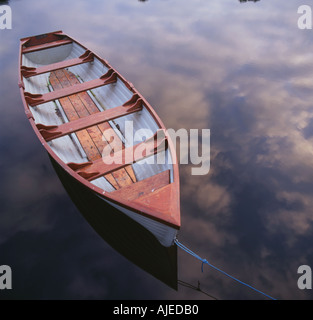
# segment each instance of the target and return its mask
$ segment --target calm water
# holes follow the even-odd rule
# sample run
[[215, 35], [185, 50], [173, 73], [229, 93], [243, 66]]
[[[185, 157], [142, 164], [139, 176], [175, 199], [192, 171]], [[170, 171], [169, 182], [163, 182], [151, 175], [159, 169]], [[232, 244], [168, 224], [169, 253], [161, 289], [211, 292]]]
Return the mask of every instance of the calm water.
[[[180, 165], [182, 222], [179, 240], [216, 266], [278, 299], [313, 299], [311, 290], [299, 290], [297, 268], [305, 263], [313, 268], [313, 79], [313, 31], [297, 29], [298, 9], [303, 0], [243, 2], [236, 0], [166, 0], [62, 1], [14, 0], [9, 2], [13, 15], [13, 30], [0, 30], [1, 99], [0, 136], [0, 201], [0, 264], [10, 265], [13, 273], [13, 290], [0, 293], [0, 298], [33, 299], [211, 299], [182, 285], [177, 292], [169, 288], [122, 257], [100, 238], [79, 213], [64, 190], [24, 114], [17, 84], [18, 38], [58, 30], [62, 30], [80, 41], [106, 59], [142, 92], [169, 128], [211, 129], [211, 170], [207, 176], [191, 176], [190, 165]], [[264, 299], [260, 295], [236, 283], [208, 267], [201, 273], [201, 263], [180, 250], [178, 255], [179, 279], [195, 286], [200, 282], [202, 289], [218, 299]]]

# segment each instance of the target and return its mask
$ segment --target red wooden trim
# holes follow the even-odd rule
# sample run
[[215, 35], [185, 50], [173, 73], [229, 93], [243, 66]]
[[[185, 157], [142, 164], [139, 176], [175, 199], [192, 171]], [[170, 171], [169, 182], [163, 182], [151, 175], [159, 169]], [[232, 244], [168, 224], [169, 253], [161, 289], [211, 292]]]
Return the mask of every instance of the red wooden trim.
[[72, 40], [70, 39], [60, 39], [62, 40], [58, 40], [46, 43], [36, 45], [22, 48], [22, 52], [23, 54], [31, 52], [38, 51], [51, 48], [58, 46], [64, 45], [72, 43]]
[[129, 102], [135, 100], [132, 98], [124, 104], [120, 106], [116, 107], [100, 112], [95, 113], [85, 117], [57, 126], [45, 126], [41, 124], [37, 124], [37, 127], [42, 135], [46, 141], [50, 141], [80, 130], [105, 122], [136, 112], [142, 110], [142, 101], [137, 95], [133, 95], [137, 97], [136, 103], [130, 104]]
[[62, 98], [68, 96], [95, 88], [117, 82], [117, 74], [113, 69], [109, 69], [107, 73], [102, 76], [98, 79], [91, 80], [86, 82], [77, 84], [72, 86], [63, 88], [56, 91], [54, 91], [44, 94], [32, 94], [28, 92], [24, 93], [26, 101], [29, 105], [33, 107], [44, 103]]
[[93, 161], [92, 164], [88, 165], [83, 168], [76, 170], [79, 175], [89, 181], [93, 180], [122, 168], [128, 165], [139, 161], [145, 158], [167, 149], [168, 145], [164, 130], [158, 130], [156, 134], [152, 137], [143, 142], [136, 145], [119, 151], [114, 153], [114, 160], [112, 164], [109, 163], [112, 162], [112, 157], [110, 156]]
[[92, 164], [92, 162], [90, 161], [82, 163], [74, 163], [72, 162], [67, 164], [71, 169], [75, 171], [83, 168], [87, 166]]
[[167, 185], [170, 183], [170, 169], [162, 172], [145, 179], [136, 182], [128, 186], [121, 188], [110, 193], [110, 194], [129, 201], [134, 200], [138, 198], [152, 193], [158, 189]]
[[23, 77], [27, 78], [41, 74], [73, 66], [84, 63], [93, 61], [94, 59], [94, 54], [88, 50], [84, 53], [80, 57], [63, 61], [57, 63], [51, 64], [37, 68], [28, 67], [24, 66], [21, 66], [21, 72]]

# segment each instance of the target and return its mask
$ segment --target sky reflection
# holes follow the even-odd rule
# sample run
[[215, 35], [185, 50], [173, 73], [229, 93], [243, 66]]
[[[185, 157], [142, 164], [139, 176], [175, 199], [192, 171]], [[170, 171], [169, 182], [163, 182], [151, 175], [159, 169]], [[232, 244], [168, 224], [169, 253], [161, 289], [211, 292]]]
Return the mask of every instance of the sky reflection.
[[[24, 115], [17, 84], [18, 39], [23, 37], [61, 29], [80, 41], [106, 59], [142, 93], [156, 110], [168, 128], [211, 129], [211, 170], [207, 176], [190, 176], [190, 165], [180, 165], [182, 217], [182, 228], [179, 234], [179, 240], [225, 271], [279, 299], [312, 299], [312, 292], [299, 290], [297, 286], [297, 268], [304, 263], [313, 266], [312, 238], [313, 176], [313, 110], [312, 106], [313, 34], [311, 30], [298, 30], [297, 25], [297, 9], [302, 1], [264, 1], [241, 3], [237, 1], [156, 1], [89, 1], [12, 1], [13, 30], [0, 30], [1, 97], [0, 156], [1, 179], [0, 252], [0, 264], [12, 265], [15, 288], [10, 292], [0, 292], [0, 297], [22, 298], [157, 299], [205, 299], [209, 297], [180, 286], [178, 292], [171, 290], [124, 259], [99, 238], [79, 214], [64, 190]], [[221, 299], [262, 299], [256, 294], [209, 269], [202, 273], [200, 263], [184, 253], [178, 252], [179, 278], [195, 285], [200, 281], [202, 289]]]

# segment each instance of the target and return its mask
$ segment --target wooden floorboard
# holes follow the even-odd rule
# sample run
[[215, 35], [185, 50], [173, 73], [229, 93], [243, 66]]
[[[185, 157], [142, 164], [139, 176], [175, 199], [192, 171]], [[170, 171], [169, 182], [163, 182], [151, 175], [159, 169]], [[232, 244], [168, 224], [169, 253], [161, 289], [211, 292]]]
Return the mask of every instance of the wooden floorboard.
[[[111, 127], [109, 123], [105, 122], [76, 132], [77, 137], [86, 153], [88, 160], [93, 161], [101, 158], [104, 148], [108, 145], [108, 141], [114, 137], [113, 141], [109, 145], [115, 152], [124, 147], [122, 143], [117, 142], [119, 138]], [[90, 97], [87, 92], [81, 92], [64, 98], [60, 98], [59, 100], [69, 121], [77, 120], [78, 119], [100, 111], [99, 110]], [[118, 189], [129, 185], [136, 181], [135, 175], [131, 166], [128, 166], [110, 174], [105, 175], [105, 177], [115, 189]], [[57, 90], [74, 85], [79, 83], [79, 82], [75, 75], [64, 69], [51, 72], [50, 77], [50, 82], [54, 90]]]

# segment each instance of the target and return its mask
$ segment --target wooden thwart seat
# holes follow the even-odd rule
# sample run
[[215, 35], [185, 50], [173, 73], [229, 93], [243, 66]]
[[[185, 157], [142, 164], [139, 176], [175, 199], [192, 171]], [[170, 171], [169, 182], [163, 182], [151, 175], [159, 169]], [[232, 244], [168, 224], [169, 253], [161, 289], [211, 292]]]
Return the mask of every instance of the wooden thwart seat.
[[80, 130], [105, 122], [136, 112], [142, 110], [142, 100], [136, 93], [131, 99], [122, 105], [117, 107], [112, 108], [104, 111], [95, 113], [85, 117], [57, 126], [46, 126], [41, 124], [37, 124], [37, 127], [46, 141], [50, 141]]
[[24, 93], [25, 99], [28, 104], [33, 107], [47, 102], [55, 100], [72, 95], [78, 93], [95, 88], [117, 82], [117, 74], [113, 69], [109, 69], [106, 74], [97, 79], [92, 80], [82, 83], [77, 84], [44, 94], [33, 94], [26, 92]]
[[68, 166], [75, 171], [81, 176], [89, 181], [94, 180], [102, 176], [113, 172], [126, 166], [158, 153], [167, 149], [168, 145], [164, 130], [158, 130], [154, 136], [134, 146], [126, 148], [114, 153], [113, 155], [103, 157], [92, 162], [87, 162], [79, 164], [75, 163], [68, 163]]
[[23, 77], [27, 78], [38, 75], [56, 70], [73, 66], [88, 62], [90, 62], [94, 60], [94, 55], [90, 50], [86, 50], [86, 52], [77, 58], [70, 59], [56, 63], [51, 64], [44, 66], [36, 68], [32, 67], [21, 66], [21, 72], [23, 76]]
[[166, 170], [162, 172], [145, 179], [136, 182], [130, 185], [114, 191], [110, 193], [110, 195], [119, 197], [118, 198], [130, 201], [134, 200], [138, 198], [154, 192], [155, 191], [169, 184], [170, 182], [170, 170]]
[[72, 40], [68, 39], [62, 39], [58, 40], [36, 45], [22, 48], [22, 52], [23, 54], [36, 51], [52, 48], [58, 46], [64, 45], [72, 43]]

